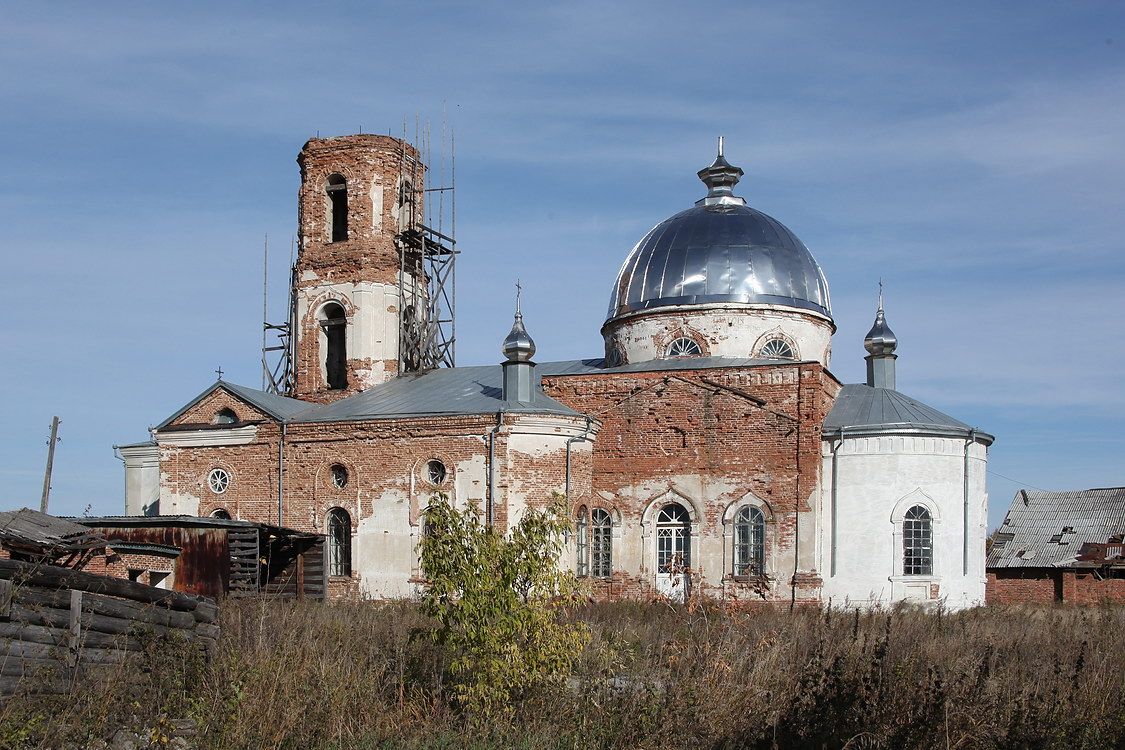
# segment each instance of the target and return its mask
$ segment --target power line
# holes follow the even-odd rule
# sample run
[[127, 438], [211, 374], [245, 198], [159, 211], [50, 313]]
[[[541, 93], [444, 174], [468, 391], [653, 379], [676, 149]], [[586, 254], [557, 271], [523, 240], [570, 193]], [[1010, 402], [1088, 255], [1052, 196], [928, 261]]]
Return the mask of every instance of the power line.
[[1007, 476], [992, 469], [986, 470], [990, 474], [1001, 477], [1018, 485], [1024, 486], [1038, 491], [1047, 492], [1050, 492], [1044, 489]]

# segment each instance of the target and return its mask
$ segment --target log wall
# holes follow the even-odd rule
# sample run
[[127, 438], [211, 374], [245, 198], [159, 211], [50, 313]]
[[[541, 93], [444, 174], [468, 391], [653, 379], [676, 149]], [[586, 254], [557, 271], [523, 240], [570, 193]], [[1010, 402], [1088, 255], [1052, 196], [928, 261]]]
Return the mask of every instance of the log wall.
[[214, 599], [161, 589], [125, 580], [51, 566], [0, 559], [0, 694], [8, 695], [21, 690], [65, 692], [74, 681], [86, 675], [118, 669], [139, 657], [146, 642], [157, 636], [196, 645], [208, 656], [218, 644], [218, 608]]

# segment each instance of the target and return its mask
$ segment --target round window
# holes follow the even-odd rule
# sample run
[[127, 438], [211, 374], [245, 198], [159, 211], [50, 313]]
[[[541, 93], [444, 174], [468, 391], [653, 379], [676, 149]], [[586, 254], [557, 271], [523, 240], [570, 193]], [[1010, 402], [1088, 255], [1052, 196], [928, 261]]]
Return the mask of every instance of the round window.
[[426, 475], [429, 482], [434, 485], [439, 485], [443, 484], [447, 476], [447, 470], [444, 464], [440, 460], [434, 459], [427, 462], [426, 467]]
[[334, 487], [339, 488], [343, 488], [347, 486], [349, 477], [347, 469], [342, 465], [336, 464], [331, 466], [331, 480]]
[[691, 338], [681, 337], [672, 341], [667, 350], [667, 356], [672, 358], [679, 357], [697, 357], [702, 355], [702, 350], [698, 343]]
[[217, 494], [222, 494], [228, 489], [231, 477], [229, 473], [225, 469], [219, 468], [215, 468], [210, 471], [207, 479], [208, 485], [211, 491]]

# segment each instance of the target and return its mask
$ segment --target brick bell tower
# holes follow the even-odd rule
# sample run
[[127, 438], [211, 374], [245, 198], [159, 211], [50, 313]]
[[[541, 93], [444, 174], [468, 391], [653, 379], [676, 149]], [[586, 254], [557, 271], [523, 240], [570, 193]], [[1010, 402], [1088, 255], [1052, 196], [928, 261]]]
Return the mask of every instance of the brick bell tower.
[[302, 173], [298, 202], [299, 250], [293, 276], [294, 328], [293, 397], [322, 403], [337, 400], [393, 378], [401, 371], [400, 334], [402, 307], [412, 310], [419, 294], [424, 295], [425, 279], [417, 273], [402, 273], [399, 238], [421, 220], [424, 170], [415, 147], [391, 136], [362, 134], [309, 140], [296, 157]]

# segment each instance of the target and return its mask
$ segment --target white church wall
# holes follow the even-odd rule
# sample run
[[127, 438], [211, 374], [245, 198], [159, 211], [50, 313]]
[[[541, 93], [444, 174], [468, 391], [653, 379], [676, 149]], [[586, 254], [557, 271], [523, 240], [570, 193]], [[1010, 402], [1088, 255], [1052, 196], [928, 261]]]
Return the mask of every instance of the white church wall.
[[762, 345], [772, 337], [781, 337], [797, 348], [797, 359], [817, 362], [827, 367], [830, 361], [833, 327], [829, 319], [816, 313], [771, 305], [709, 305], [669, 307], [624, 317], [615, 322], [606, 330], [607, 352], [619, 344], [629, 363], [665, 358], [668, 344], [675, 338], [686, 336], [705, 342], [705, 354], [718, 357], [745, 358], [756, 356]]
[[[984, 553], [987, 501], [985, 478], [987, 447], [976, 441], [969, 445], [968, 515], [965, 511], [965, 440], [957, 438], [889, 435], [844, 439], [835, 452], [837, 490], [835, 495], [837, 507], [833, 509], [833, 448], [838, 441], [823, 442], [823, 480], [821, 484], [819, 566], [823, 579], [822, 600], [835, 606], [885, 606], [903, 600], [933, 603], [955, 610], [984, 603]], [[933, 535], [933, 576], [905, 576], [902, 570], [902, 517], [915, 504], [924, 506], [931, 512]], [[968, 531], [967, 549], [965, 543], [965, 527]]]
[[[399, 356], [400, 294], [398, 285], [364, 281], [331, 283], [326, 279], [324, 284], [298, 290], [296, 315], [298, 321], [306, 320], [309, 313], [320, 314], [320, 308], [332, 300], [342, 303], [349, 312], [345, 343], [348, 360], [369, 361], [373, 367], [356, 369], [355, 374], [359, 380], [358, 387], [364, 389], [386, 381], [389, 374], [383, 370], [383, 363], [397, 360]], [[318, 326], [317, 334], [322, 354], [318, 357], [322, 381], [327, 379], [325, 356], [327, 341], [325, 333]], [[317, 276], [313, 271], [305, 271], [301, 281], [317, 281]]]
[[153, 444], [120, 448], [119, 453], [123, 460], [125, 468], [125, 515], [147, 515], [159, 513], [160, 484], [159, 447]]

